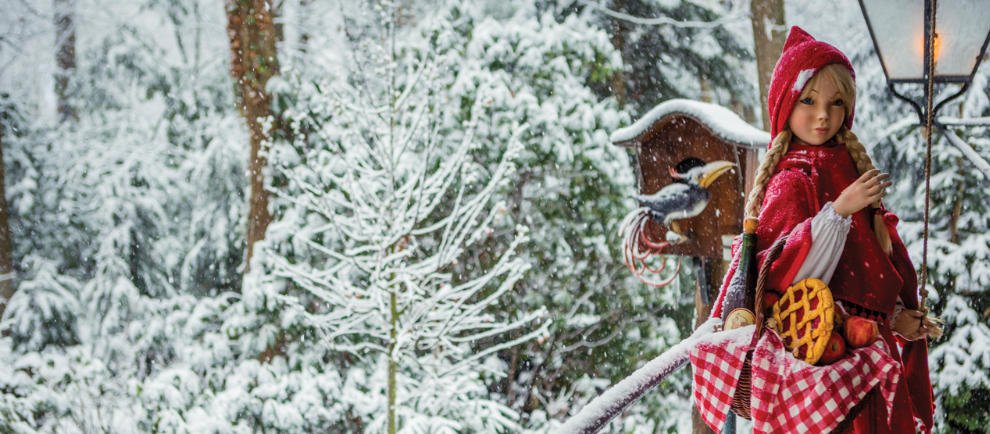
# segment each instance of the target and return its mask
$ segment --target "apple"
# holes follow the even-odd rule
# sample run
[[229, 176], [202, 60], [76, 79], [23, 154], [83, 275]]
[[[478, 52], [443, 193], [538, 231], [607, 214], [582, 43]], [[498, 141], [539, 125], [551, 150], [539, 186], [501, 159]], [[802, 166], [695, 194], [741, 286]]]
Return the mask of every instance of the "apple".
[[846, 344], [844, 338], [837, 332], [833, 331], [830, 336], [829, 340], [826, 344], [825, 349], [819, 361], [819, 364], [830, 364], [842, 358], [846, 352]]
[[859, 316], [849, 316], [845, 321], [843, 326], [846, 340], [850, 347], [855, 348], [860, 348], [872, 344], [877, 338], [879, 334], [877, 323], [875, 321]]

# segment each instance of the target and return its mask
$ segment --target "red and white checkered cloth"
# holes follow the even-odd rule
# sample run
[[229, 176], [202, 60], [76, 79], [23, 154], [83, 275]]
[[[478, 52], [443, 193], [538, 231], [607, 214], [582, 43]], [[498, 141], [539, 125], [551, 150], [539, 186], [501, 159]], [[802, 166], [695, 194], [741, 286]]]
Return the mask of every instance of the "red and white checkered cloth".
[[[894, 393], [900, 374], [899, 364], [892, 358], [882, 340], [867, 347], [853, 350], [841, 360], [827, 366], [814, 366], [793, 357], [784, 347], [778, 335], [768, 328], [756, 345], [752, 362], [751, 412], [756, 433], [828, 432], [835, 428], [856, 404], [874, 387], [878, 387], [887, 404], [888, 416], [893, 405]], [[721, 432], [755, 327], [749, 326], [735, 330], [712, 334], [703, 339], [691, 350], [690, 357], [693, 369], [694, 397], [702, 418], [712, 429]]]

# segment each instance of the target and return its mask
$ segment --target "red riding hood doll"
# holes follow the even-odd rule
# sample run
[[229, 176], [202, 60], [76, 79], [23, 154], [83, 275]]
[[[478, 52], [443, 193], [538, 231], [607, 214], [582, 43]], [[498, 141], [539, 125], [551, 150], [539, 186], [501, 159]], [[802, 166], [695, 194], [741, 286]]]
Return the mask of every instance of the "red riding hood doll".
[[[797, 26], [792, 28], [773, 73], [768, 98], [772, 140], [756, 176], [746, 208], [747, 216], [758, 216], [756, 255], [758, 266], [762, 266], [771, 245], [782, 236], [788, 237], [780, 254], [771, 264], [766, 287], [777, 293], [806, 278], [816, 278], [828, 285], [839, 311], [877, 320], [882, 343], [871, 347], [877, 354], [858, 353], [850, 359], [851, 373], [828, 384], [821, 378], [840, 377], [835, 368], [809, 366], [781, 358], [775, 335], [762, 337], [753, 356], [754, 429], [763, 433], [771, 429], [800, 431], [812, 426], [861, 433], [910, 433], [932, 430], [933, 404], [927, 361], [927, 336], [936, 333], [920, 311], [915, 270], [896, 231], [897, 217], [880, 203], [890, 182], [875, 168], [863, 145], [852, 132], [855, 98], [854, 71], [848, 59], [835, 47], [816, 40]], [[703, 346], [691, 356], [695, 369], [695, 396], [704, 417], [715, 430], [721, 426], [723, 408], [706, 395], [699, 372], [711, 377], [700, 365], [707, 355]], [[856, 402], [840, 402], [844, 407], [830, 414], [817, 411], [835, 403], [834, 397], [852, 391]], [[731, 266], [712, 317], [721, 317], [721, 301], [736, 264]], [[815, 425], [823, 413], [837, 419]], [[792, 393], [804, 398], [804, 404], [797, 405]], [[849, 388], [837, 391], [844, 380]], [[722, 348], [735, 343], [723, 340]], [[778, 383], [769, 388], [767, 381]]]

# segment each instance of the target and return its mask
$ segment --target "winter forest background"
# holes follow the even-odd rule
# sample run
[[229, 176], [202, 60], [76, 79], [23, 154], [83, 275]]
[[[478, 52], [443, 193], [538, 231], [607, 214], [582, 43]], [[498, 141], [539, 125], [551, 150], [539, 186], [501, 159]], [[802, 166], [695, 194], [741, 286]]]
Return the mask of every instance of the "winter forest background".
[[[591, 0], [362, 1], [338, 0], [7, 0], [0, 16], [0, 139], [9, 245], [0, 247], [12, 270], [0, 284], [6, 302], [0, 327], [0, 432], [387, 432], [392, 398], [400, 432], [547, 432], [607, 387], [689, 334], [694, 323], [694, 276], [689, 263], [672, 286], [654, 290], [636, 281], [622, 264], [619, 227], [637, 187], [630, 153], [609, 143], [609, 135], [671, 97], [723, 104], [757, 127], [762, 127], [754, 26], [777, 38], [786, 27], [755, 12], [764, 0]], [[986, 182], [961, 153], [937, 136], [934, 153], [929, 285], [933, 309], [946, 321], [946, 336], [934, 342], [930, 358], [941, 432], [990, 432], [990, 207]], [[887, 204], [901, 216], [900, 230], [917, 264], [921, 264], [923, 205], [923, 142], [911, 108], [890, 96], [857, 2], [783, 2], [784, 25], [799, 25], [851, 55], [860, 92], [855, 129], [878, 163], [897, 179]], [[690, 381], [684, 369], [608, 426], [609, 432], [682, 432], [691, 430]], [[990, 117], [990, 66], [982, 65], [968, 94], [941, 112], [959, 118]], [[957, 130], [985, 158], [990, 158], [987, 127]]]

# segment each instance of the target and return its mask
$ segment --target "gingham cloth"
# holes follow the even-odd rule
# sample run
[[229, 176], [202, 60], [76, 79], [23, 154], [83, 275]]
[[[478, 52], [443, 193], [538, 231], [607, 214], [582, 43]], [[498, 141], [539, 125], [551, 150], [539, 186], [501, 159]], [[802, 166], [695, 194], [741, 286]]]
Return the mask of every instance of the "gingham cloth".
[[[827, 366], [814, 366], [793, 357], [784, 347], [778, 335], [768, 328], [756, 345], [752, 362], [751, 411], [755, 433], [828, 432], [835, 428], [856, 404], [874, 387], [878, 387], [887, 404], [887, 415], [891, 414], [895, 390], [899, 377], [899, 364], [890, 356], [882, 339], [870, 346], [853, 350], [841, 360]], [[699, 342], [690, 353], [693, 372], [693, 396], [703, 420], [716, 432], [721, 432], [755, 327], [750, 326], [731, 331], [712, 334]]]

